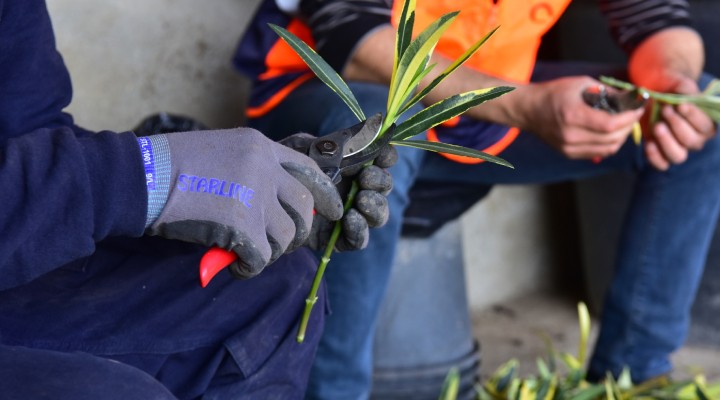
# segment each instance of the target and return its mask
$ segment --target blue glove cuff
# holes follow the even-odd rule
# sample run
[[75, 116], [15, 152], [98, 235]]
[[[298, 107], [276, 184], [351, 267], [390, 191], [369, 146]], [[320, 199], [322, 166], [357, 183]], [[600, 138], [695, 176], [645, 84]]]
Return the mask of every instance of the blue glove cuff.
[[169, 194], [169, 190], [171, 175], [171, 160], [170, 151], [166, 136], [165, 134], [137, 138], [141, 151], [146, 180], [146, 184], [148, 195], [148, 206], [145, 227], [149, 226], [157, 219], [165, 205]]

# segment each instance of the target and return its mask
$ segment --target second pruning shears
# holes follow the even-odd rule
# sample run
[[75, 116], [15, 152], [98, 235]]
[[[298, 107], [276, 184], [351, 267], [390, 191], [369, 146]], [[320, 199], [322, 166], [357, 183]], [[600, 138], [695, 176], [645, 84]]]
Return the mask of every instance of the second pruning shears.
[[[283, 144], [308, 156], [316, 162], [320, 168], [336, 185], [341, 181], [343, 172], [363, 165], [373, 160], [379, 155], [382, 148], [389, 142], [392, 135], [388, 133], [378, 139], [382, 123], [382, 115], [379, 113], [355, 125], [320, 137], [297, 135], [284, 140]], [[216, 274], [236, 260], [238, 256], [234, 252], [217, 247], [213, 247], [201, 258], [199, 270], [201, 286], [205, 287]]]
[[[610, 114], [616, 114], [626, 111], [638, 109], [644, 106], [649, 97], [648, 93], [640, 90], [619, 90], [610, 92], [605, 85], [599, 85], [586, 89], [582, 94], [583, 100], [591, 107], [602, 110]], [[632, 134], [635, 144], [639, 144], [642, 136], [639, 123], [635, 123]]]

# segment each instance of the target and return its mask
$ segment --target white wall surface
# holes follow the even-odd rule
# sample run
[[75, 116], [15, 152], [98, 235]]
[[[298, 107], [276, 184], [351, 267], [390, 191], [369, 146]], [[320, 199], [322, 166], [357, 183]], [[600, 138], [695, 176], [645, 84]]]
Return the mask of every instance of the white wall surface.
[[123, 130], [132, 127], [144, 116], [161, 111], [165, 111], [193, 116], [213, 127], [230, 127], [242, 122], [245, 83], [232, 68], [230, 61], [235, 45], [252, 13], [256, 0], [217, 0], [205, 1], [183, 0], [47, 0], [56, 33], [58, 45], [71, 72], [75, 93], [73, 102], [69, 109], [80, 125], [93, 129]]
[[467, 212], [461, 219], [468, 296], [472, 309], [482, 309], [494, 304], [514, 298], [520, 295], [547, 290], [553, 286], [552, 274], [548, 273], [556, 258], [552, 249], [547, 246], [548, 222], [545, 216], [547, 209], [546, 199], [542, 195], [542, 187], [528, 185], [526, 186], [498, 186], [491, 191], [490, 195]]

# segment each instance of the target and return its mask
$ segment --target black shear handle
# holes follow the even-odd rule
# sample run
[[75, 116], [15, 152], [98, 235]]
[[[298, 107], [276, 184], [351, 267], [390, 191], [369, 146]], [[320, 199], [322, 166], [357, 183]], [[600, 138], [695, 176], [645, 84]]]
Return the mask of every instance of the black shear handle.
[[615, 91], [611, 92], [603, 85], [589, 88], [582, 92], [582, 96], [585, 103], [594, 108], [598, 109], [614, 114], [630, 110], [638, 109], [644, 105], [648, 98], [647, 93], [641, 93], [637, 90], [621, 91]]
[[306, 154], [317, 163], [320, 169], [337, 185], [341, 180], [341, 166], [343, 159], [343, 151], [345, 144], [353, 135], [351, 128], [329, 134], [325, 136], [319, 137], [312, 141], [308, 149]]
[[340, 167], [343, 157], [342, 150], [344, 144], [352, 135], [343, 131], [338, 131], [322, 137], [315, 137], [308, 134], [299, 134], [293, 135], [280, 141], [280, 143], [312, 158], [318, 165], [323, 172], [330, 177], [335, 184], [340, 183]]

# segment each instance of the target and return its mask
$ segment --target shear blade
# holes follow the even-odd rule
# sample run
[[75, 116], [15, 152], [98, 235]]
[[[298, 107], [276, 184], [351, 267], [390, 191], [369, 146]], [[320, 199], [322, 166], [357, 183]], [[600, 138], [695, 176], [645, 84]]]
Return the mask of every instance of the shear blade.
[[345, 159], [361, 152], [373, 143], [379, 134], [382, 122], [382, 113], [377, 113], [362, 123], [357, 125], [360, 127], [358, 132], [353, 134], [353, 135], [345, 144], [343, 150], [343, 158]]

